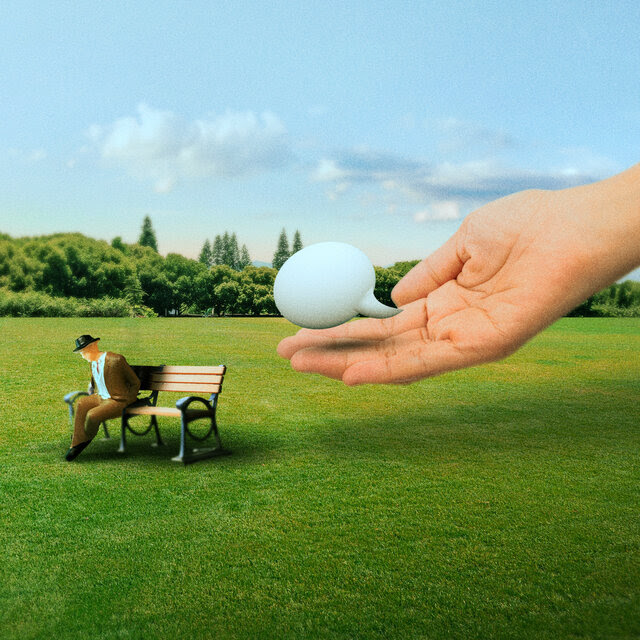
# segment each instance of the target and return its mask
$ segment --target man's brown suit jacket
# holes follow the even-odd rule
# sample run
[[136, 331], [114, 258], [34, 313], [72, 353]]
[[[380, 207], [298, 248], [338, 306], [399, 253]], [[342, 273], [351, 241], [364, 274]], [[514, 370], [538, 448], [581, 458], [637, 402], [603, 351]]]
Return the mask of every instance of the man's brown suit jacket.
[[[140, 386], [140, 381], [133, 370], [122, 355], [107, 351], [104, 366], [104, 378], [107, 389], [112, 399], [129, 404], [136, 400]], [[91, 384], [94, 393], [97, 393], [97, 387], [92, 374], [91, 379]]]

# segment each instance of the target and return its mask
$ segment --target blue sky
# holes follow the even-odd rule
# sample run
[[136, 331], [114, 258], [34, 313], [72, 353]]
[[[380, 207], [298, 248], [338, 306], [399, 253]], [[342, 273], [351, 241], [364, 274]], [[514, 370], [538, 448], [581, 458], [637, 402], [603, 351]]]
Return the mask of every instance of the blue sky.
[[255, 259], [270, 261], [281, 229], [300, 230], [305, 244], [328, 240], [350, 242], [365, 251], [377, 265], [426, 256], [452, 234], [469, 211], [505, 193], [533, 187], [560, 188], [609, 176], [640, 161], [640, 5], [636, 2], [437, 2], [147, 1], [120, 2], [4, 0], [0, 6], [0, 168], [0, 231], [16, 236], [76, 231], [108, 240], [119, 234], [127, 243], [137, 240], [144, 215], [151, 215], [162, 254], [174, 251], [196, 258], [205, 238], [233, 230]]

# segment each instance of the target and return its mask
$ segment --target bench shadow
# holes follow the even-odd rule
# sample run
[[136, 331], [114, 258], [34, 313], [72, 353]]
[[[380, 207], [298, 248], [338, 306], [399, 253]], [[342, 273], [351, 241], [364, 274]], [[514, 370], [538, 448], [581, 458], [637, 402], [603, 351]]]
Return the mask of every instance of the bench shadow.
[[[155, 445], [155, 435], [135, 436], [127, 435], [126, 452], [119, 452], [120, 434], [114, 435], [115, 430], [110, 426], [111, 437], [107, 439], [100, 435], [74, 460], [72, 464], [89, 464], [99, 462], [125, 463], [130, 461], [160, 467], [183, 466], [182, 463], [171, 459], [179, 454], [180, 447], [180, 434], [175, 435], [161, 432], [163, 445]], [[221, 431], [221, 437], [224, 449], [230, 451], [230, 455], [216, 456], [193, 463], [184, 466], [207, 464], [221, 464], [224, 460], [226, 464], [263, 462], [277, 455], [277, 449], [271, 441], [267, 442], [254, 438], [244, 439], [240, 426], [226, 427], [226, 433]], [[47, 456], [56, 455], [63, 459], [69, 445], [69, 439], [60, 440], [58, 447], [46, 442], [33, 450]], [[193, 447], [212, 448], [215, 443], [212, 438], [202, 443], [192, 443]]]

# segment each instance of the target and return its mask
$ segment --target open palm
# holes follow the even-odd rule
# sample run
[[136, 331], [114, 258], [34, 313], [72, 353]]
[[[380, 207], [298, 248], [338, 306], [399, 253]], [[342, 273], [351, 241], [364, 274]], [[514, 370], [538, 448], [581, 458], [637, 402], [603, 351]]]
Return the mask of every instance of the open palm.
[[281, 342], [277, 350], [298, 371], [318, 373], [343, 380], [347, 384], [378, 383], [405, 383], [451, 370], [495, 360], [506, 356], [589, 294], [588, 287], [570, 287], [583, 263], [585, 248], [580, 246], [578, 229], [557, 212], [562, 203], [545, 191], [526, 191], [495, 201], [469, 215], [455, 234], [438, 250], [411, 270], [395, 287], [392, 297], [403, 312], [387, 320], [361, 319], [327, 330], [303, 330]]

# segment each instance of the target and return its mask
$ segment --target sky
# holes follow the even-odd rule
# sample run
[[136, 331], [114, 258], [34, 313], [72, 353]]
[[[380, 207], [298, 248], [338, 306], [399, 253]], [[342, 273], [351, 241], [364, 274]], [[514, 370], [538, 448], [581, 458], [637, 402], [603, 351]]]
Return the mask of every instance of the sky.
[[271, 261], [280, 231], [300, 231], [304, 245], [329, 240], [353, 243], [379, 265], [425, 257], [455, 232], [466, 214], [492, 199], [527, 188], [559, 189], [608, 177], [640, 161], [640, 3], [623, 1], [456, 2], [368, 1], [335, 2], [162, 0], [126, 2], [4, 0], [0, 5], [0, 231], [16, 237], [72, 231], [107, 240], [120, 235], [125, 242], [137, 241], [144, 216], [150, 215], [162, 254], [176, 252], [196, 258], [205, 240], [233, 231], [255, 260]]

